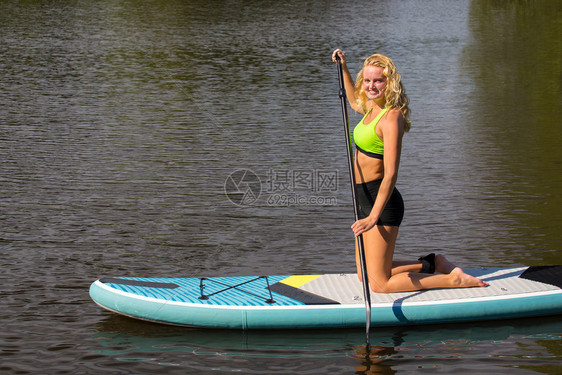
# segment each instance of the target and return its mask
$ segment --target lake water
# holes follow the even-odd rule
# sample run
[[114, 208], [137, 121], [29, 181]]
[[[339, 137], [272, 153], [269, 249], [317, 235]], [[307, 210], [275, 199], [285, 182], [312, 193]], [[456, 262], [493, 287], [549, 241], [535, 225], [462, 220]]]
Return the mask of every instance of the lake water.
[[[412, 103], [412, 130], [405, 137], [398, 185], [407, 205], [396, 253], [399, 258], [414, 258], [432, 251], [442, 252], [464, 267], [562, 264], [562, 185], [562, 8], [559, 1], [292, 1], [272, 3], [253, 1], [56, 1], [1, 1], [0, 6], [0, 291], [1, 298], [0, 369], [3, 373], [95, 374], [214, 373], [278, 374], [457, 373], [529, 374], [562, 372], [562, 328], [559, 317], [459, 325], [373, 329], [371, 353], [365, 353], [363, 330], [287, 332], [231, 332], [185, 329], [138, 322], [103, 311], [90, 300], [87, 287], [100, 276], [195, 276], [354, 272], [352, 210], [336, 69], [330, 61], [331, 51], [339, 46], [347, 51], [351, 70], [356, 74], [364, 57], [377, 51], [391, 56], [397, 65]], [[245, 172], [256, 179], [238, 193], [228, 182]]]

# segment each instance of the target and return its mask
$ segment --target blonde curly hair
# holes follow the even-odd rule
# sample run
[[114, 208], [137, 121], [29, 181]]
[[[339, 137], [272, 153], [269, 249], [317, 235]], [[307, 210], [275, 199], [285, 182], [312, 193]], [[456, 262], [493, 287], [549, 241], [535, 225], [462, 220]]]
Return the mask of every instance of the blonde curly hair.
[[383, 74], [386, 78], [387, 83], [385, 93], [386, 105], [398, 109], [401, 113], [405, 121], [404, 128], [406, 132], [410, 130], [411, 123], [410, 118], [409, 99], [402, 84], [400, 75], [397, 70], [395, 65], [391, 59], [381, 54], [373, 54], [364, 61], [363, 67], [357, 76], [355, 87], [355, 95], [357, 99], [357, 103], [365, 112], [367, 111], [366, 104], [368, 99], [363, 88], [363, 73], [365, 68], [371, 65], [383, 68]]

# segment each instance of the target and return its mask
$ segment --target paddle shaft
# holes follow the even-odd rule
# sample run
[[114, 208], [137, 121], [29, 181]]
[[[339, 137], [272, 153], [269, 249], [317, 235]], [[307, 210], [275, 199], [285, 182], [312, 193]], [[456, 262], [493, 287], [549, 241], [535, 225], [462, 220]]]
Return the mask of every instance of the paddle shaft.
[[[357, 198], [357, 190], [355, 182], [355, 173], [353, 165], [353, 155], [351, 145], [349, 123], [347, 105], [347, 100], [344, 83], [343, 68], [340, 58], [336, 55], [340, 89], [339, 92], [339, 96], [341, 101], [342, 113], [344, 125], [347, 152], [348, 164], [350, 175], [351, 188], [354, 207], [354, 215], [355, 221], [359, 220], [359, 206]], [[362, 277], [363, 290], [366, 309], [366, 329], [367, 349], [370, 345], [371, 304], [370, 293], [368, 281], [367, 267], [362, 234], [357, 237], [357, 242], [359, 254]]]

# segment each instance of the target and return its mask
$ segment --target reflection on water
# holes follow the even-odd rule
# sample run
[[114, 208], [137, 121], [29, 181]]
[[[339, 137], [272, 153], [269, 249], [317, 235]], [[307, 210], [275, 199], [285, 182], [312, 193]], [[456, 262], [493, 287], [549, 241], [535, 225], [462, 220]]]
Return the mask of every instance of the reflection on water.
[[397, 370], [391, 365], [391, 358], [399, 353], [395, 347], [388, 347], [377, 345], [372, 345], [367, 353], [366, 347], [359, 347], [355, 354], [356, 359], [362, 364], [354, 367], [357, 374], [396, 374]]
[[473, 1], [469, 12], [469, 24], [472, 40], [464, 49], [461, 64], [464, 77], [471, 90], [468, 95], [466, 119], [463, 125], [464, 131], [473, 139], [466, 151], [478, 191], [476, 198], [484, 212], [495, 213], [509, 225], [505, 229], [521, 249], [498, 249], [497, 259], [507, 254], [523, 264], [560, 263], [562, 242], [559, 231], [561, 219], [562, 196], [558, 193], [562, 185], [562, 128], [561, 124], [562, 106], [562, 32], [562, 9], [558, 1], [532, 2], [501, 2]]
[[[286, 361], [298, 360], [300, 370], [307, 369], [315, 373], [339, 372], [352, 366], [358, 374], [392, 373], [435, 369], [437, 359], [444, 361], [439, 366], [444, 372], [448, 367], [445, 361], [458, 362], [462, 360], [478, 362], [484, 360], [502, 363], [506, 355], [510, 357], [509, 367], [524, 367], [538, 369], [547, 364], [546, 359], [560, 355], [559, 341], [562, 330], [562, 323], [555, 317], [547, 317], [538, 322], [534, 319], [520, 319], [499, 323], [454, 324], [422, 327], [379, 327], [372, 330], [370, 351], [366, 351], [364, 344], [357, 344], [364, 340], [364, 331], [360, 329], [343, 330], [283, 331], [246, 331], [202, 330], [171, 327], [135, 321], [112, 314], [96, 325], [97, 332], [94, 337], [102, 347], [96, 353], [126, 361], [136, 360], [163, 366], [188, 364], [191, 369], [212, 358], [219, 367], [230, 362], [235, 369], [236, 358], [248, 358], [266, 363], [272, 368]], [[512, 346], [522, 344], [526, 349], [520, 355], [509, 355]]]
[[[412, 101], [413, 128], [405, 138], [399, 182], [407, 210], [396, 253], [401, 257], [418, 257], [430, 251], [443, 251], [466, 267], [560, 263], [561, 210], [560, 84], [561, 80], [560, 11], [558, 1], [398, 1], [354, 2], [319, 1], [255, 2], [156, 0], [119, 2], [8, 0], [0, 2], [0, 261], [3, 302], [1, 372], [152, 372], [165, 364], [168, 372], [242, 369], [252, 372], [312, 372], [323, 367], [333, 374], [366, 371], [375, 365], [399, 372], [432, 367], [444, 352], [471, 369], [482, 369], [478, 358], [468, 357], [471, 352], [487, 355], [499, 349], [492, 345], [500, 333], [496, 325], [485, 326], [490, 334], [481, 340], [468, 340], [451, 354], [439, 340], [450, 345], [456, 332], [425, 341], [436, 328], [404, 331], [382, 330], [373, 342], [380, 352], [362, 353], [363, 333], [288, 334], [268, 343], [263, 333], [198, 333], [118, 319], [111, 330], [106, 325], [109, 315], [94, 305], [87, 295], [89, 283], [101, 276], [193, 276], [351, 272], [355, 269], [350, 227], [352, 215], [336, 71], [328, 56], [335, 46], [347, 49], [352, 71], [357, 72], [362, 57], [376, 51], [390, 55], [397, 63]], [[337, 204], [269, 205], [265, 193], [252, 206], [233, 205], [224, 194], [225, 179], [237, 169], [252, 169], [266, 186], [271, 173], [323, 173], [338, 177], [335, 189], [323, 193], [335, 197]], [[534, 365], [519, 357], [544, 355], [537, 365], [560, 362], [558, 338], [534, 335], [541, 323], [528, 323], [529, 334], [510, 336], [500, 354], [530, 368]], [[289, 192], [309, 198], [319, 194], [304, 183]], [[497, 356], [485, 369], [496, 372], [506, 364]], [[153, 347], [163, 348], [160, 356], [150, 352]], [[215, 347], [222, 340], [232, 348]]]

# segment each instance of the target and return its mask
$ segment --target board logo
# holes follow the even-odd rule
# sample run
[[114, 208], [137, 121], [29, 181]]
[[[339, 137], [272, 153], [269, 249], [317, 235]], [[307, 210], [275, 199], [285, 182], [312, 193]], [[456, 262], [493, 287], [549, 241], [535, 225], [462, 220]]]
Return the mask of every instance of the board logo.
[[253, 171], [246, 169], [243, 169], [232, 172], [226, 179], [224, 187], [225, 193], [230, 201], [236, 205], [242, 206], [246, 205], [250, 205], [257, 201], [261, 193], [262, 188], [261, 181], [257, 175]]

